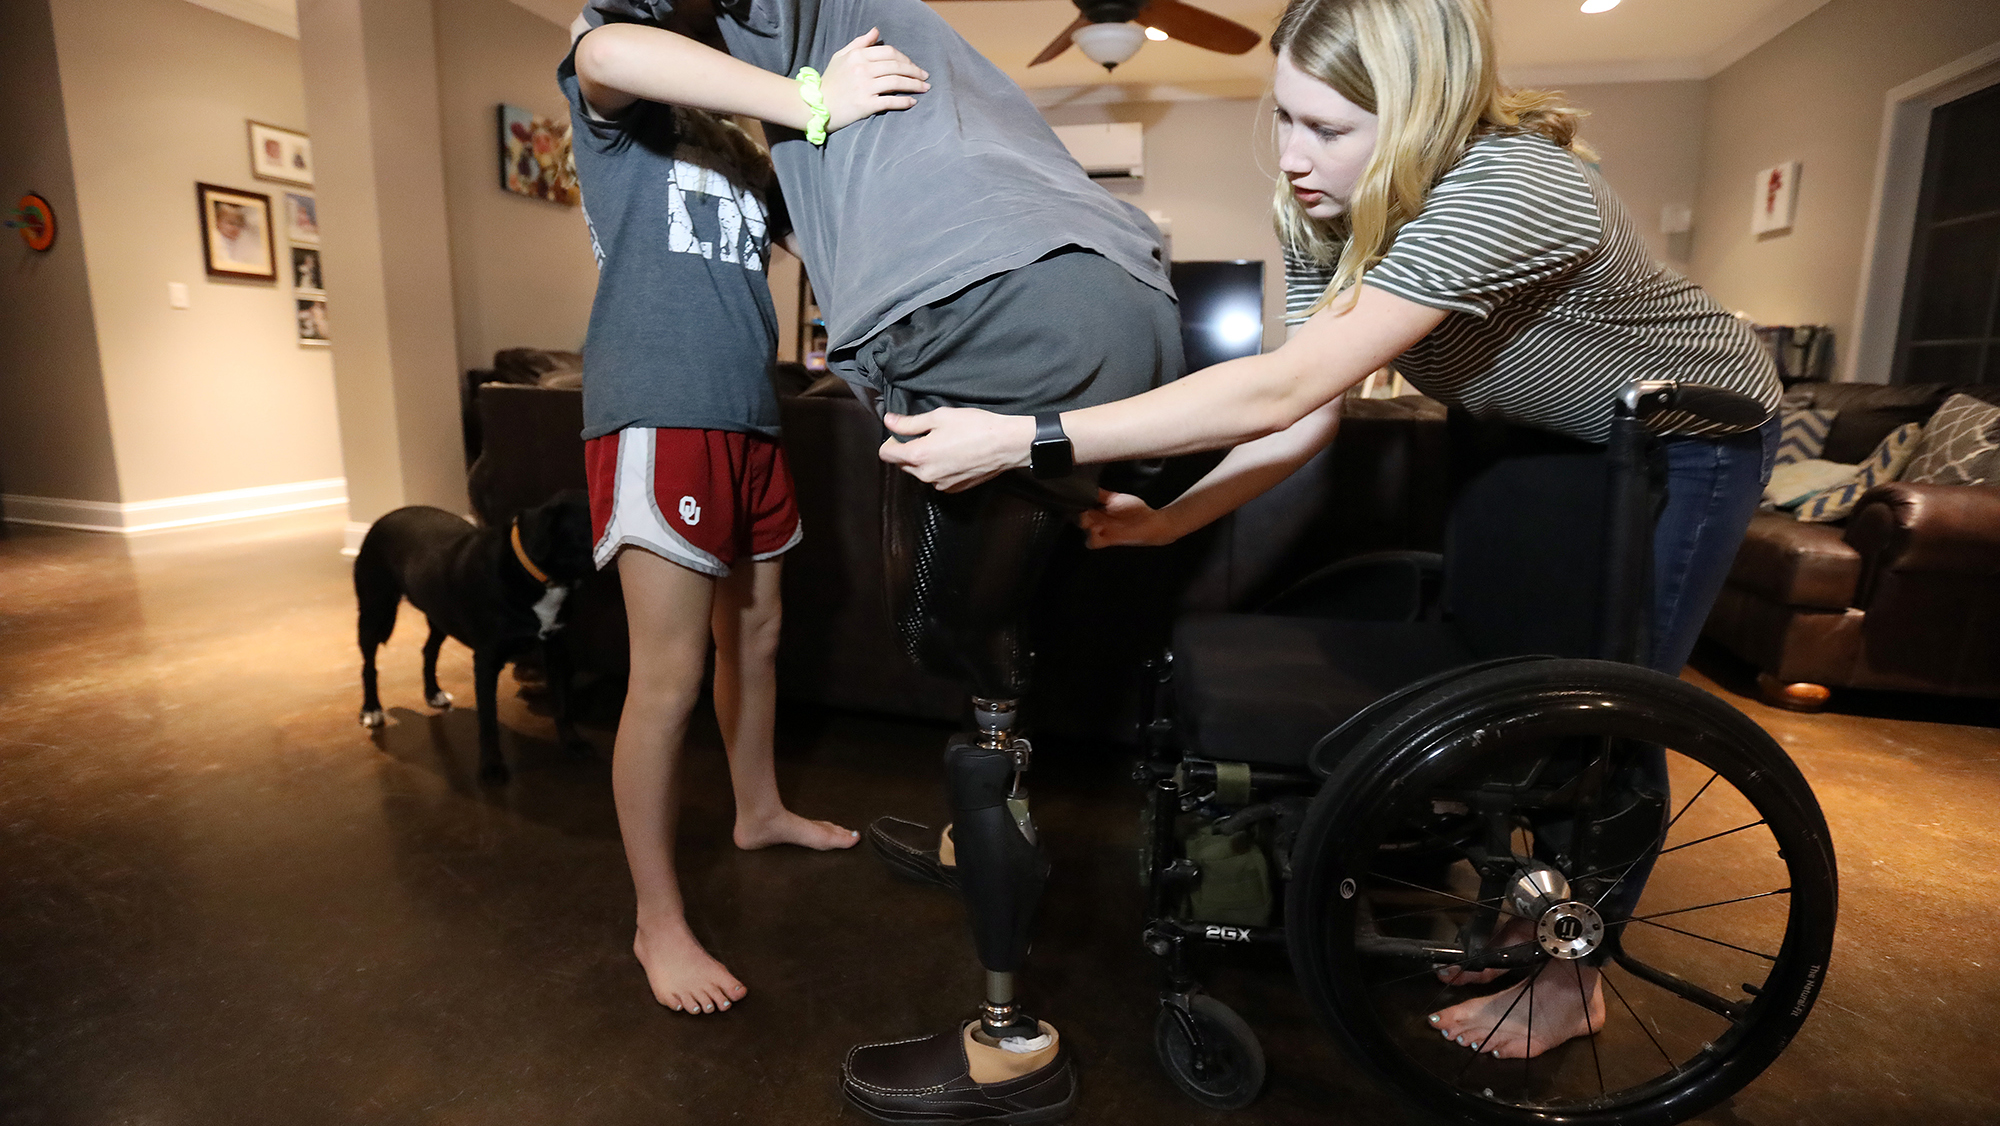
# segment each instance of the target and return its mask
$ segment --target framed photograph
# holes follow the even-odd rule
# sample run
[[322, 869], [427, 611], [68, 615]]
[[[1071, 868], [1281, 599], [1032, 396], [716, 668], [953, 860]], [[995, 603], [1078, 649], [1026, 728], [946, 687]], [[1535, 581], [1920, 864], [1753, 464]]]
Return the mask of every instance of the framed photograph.
[[257, 178], [310, 187], [314, 182], [310, 139], [306, 134], [263, 123], [248, 121], [252, 172]]
[[316, 214], [316, 201], [314, 196], [295, 192], [283, 192], [288, 242], [296, 244], [318, 245], [319, 241], [319, 231]]
[[1758, 174], [1754, 205], [1752, 231], [1754, 236], [1789, 231], [1793, 225], [1796, 207], [1796, 188], [1801, 166], [1799, 162], [1793, 161], [1766, 169]]
[[301, 295], [311, 294], [324, 296], [320, 251], [317, 247], [293, 246], [290, 251], [293, 288]]
[[275, 281], [276, 272], [270, 196], [198, 182], [197, 189], [205, 269], [210, 276], [250, 280]]
[[500, 169], [501, 186], [507, 191], [568, 206], [581, 203], [571, 148], [569, 122], [536, 115], [523, 108], [503, 104], [498, 107]]
[[327, 347], [331, 344], [325, 297], [321, 296], [301, 296], [296, 299], [298, 340], [301, 346], [318, 347]]

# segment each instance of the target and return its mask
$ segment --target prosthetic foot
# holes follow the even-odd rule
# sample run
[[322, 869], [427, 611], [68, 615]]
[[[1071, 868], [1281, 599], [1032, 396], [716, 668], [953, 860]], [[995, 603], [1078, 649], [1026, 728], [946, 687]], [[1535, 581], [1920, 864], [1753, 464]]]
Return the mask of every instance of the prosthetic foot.
[[1048, 871], [1021, 783], [1032, 754], [1028, 741], [1013, 736], [1014, 700], [974, 699], [978, 733], [953, 737], [944, 756], [953, 822], [951, 833], [955, 874], [964, 897], [987, 987], [977, 1019], [930, 1037], [855, 1047], [843, 1065], [843, 1089], [858, 1108], [884, 1121], [1040, 1123], [1059, 1121], [1071, 1110], [1077, 1093], [1073, 1066], [1054, 1028], [1020, 1010], [1015, 1001], [1015, 974], [1026, 961], [1032, 924]]

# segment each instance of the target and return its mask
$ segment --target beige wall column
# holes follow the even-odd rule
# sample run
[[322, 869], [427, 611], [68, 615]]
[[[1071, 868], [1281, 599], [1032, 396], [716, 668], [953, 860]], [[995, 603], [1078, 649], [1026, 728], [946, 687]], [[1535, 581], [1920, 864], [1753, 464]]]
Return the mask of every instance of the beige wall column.
[[461, 512], [468, 508], [458, 414], [458, 377], [433, 16], [431, 0], [299, 0], [298, 11], [308, 119], [313, 141], [334, 347], [335, 381], [351, 521], [365, 523], [403, 504], [429, 504]]
[[50, 201], [57, 214], [58, 240], [48, 253], [32, 252], [13, 231], [0, 232], [0, 493], [116, 504], [121, 499], [91, 300], [51, 15], [45, 0], [7, 4], [0, 26], [0, 102], [9, 108], [0, 118], [0, 209], [11, 214], [19, 195], [36, 190]]

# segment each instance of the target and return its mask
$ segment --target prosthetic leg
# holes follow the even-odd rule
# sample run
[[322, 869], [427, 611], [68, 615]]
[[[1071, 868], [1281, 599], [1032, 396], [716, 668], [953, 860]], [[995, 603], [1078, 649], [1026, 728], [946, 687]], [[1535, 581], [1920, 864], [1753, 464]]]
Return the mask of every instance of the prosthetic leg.
[[957, 875], [986, 982], [978, 1019], [928, 1038], [856, 1047], [843, 1068], [843, 1088], [860, 1109], [885, 1120], [942, 1122], [997, 1119], [1013, 1123], [1053, 1122], [1068, 1114], [1076, 1093], [1073, 1069], [1054, 1029], [1023, 1012], [1016, 1003], [1015, 980], [1027, 954], [1048, 867], [1029, 810], [1023, 779], [1033, 755], [1029, 743], [1014, 732], [1018, 701], [1026, 690], [1032, 657], [1023, 638], [1026, 607], [1057, 541], [1062, 517], [1031, 486], [1006, 477], [960, 494], [942, 494], [892, 469], [884, 479], [885, 541], [892, 606], [905, 649], [922, 666], [970, 685], [975, 730], [951, 737], [944, 756]]

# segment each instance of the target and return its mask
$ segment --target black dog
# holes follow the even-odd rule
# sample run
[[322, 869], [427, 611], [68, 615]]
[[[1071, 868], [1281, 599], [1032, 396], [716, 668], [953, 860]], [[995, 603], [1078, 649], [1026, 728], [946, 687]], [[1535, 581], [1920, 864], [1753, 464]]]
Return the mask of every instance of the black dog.
[[[392, 633], [400, 600], [405, 597], [428, 618], [430, 632], [422, 652], [425, 698], [432, 707], [449, 708], [452, 698], [438, 687], [435, 664], [444, 638], [450, 635], [473, 650], [482, 781], [504, 782], [510, 773], [500, 755], [495, 699], [500, 668], [526, 654], [562, 627], [558, 615], [569, 589], [593, 570], [590, 515], [585, 495], [572, 489], [522, 514], [508, 526], [480, 528], [445, 510], [423, 506], [404, 507], [382, 516], [369, 529], [354, 563], [364, 695], [360, 723], [373, 729], [385, 723], [377, 691], [376, 650]], [[568, 715], [568, 662], [561, 645], [542, 645], [559, 737], [567, 749], [580, 744]]]

